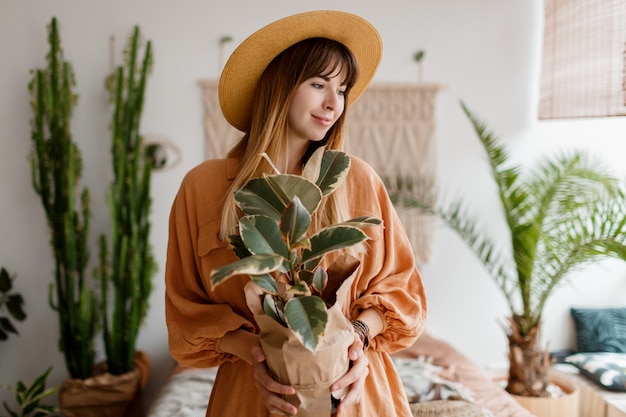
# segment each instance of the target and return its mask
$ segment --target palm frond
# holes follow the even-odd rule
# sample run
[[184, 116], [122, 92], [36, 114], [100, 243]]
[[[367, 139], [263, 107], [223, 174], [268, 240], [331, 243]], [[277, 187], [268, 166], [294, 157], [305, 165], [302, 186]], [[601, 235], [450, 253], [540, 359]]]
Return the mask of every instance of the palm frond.
[[611, 257], [626, 260], [626, 218], [625, 193], [622, 188], [612, 187], [585, 204], [580, 204], [573, 209], [563, 213], [564, 217], [552, 216], [552, 226], [546, 229], [542, 251], [536, 262], [544, 266], [533, 275], [537, 287], [541, 282], [545, 288], [537, 298], [534, 310], [540, 313], [553, 289], [575, 269], [596, 261], [604, 257]]
[[515, 275], [510, 258], [506, 257], [495, 243], [492, 236], [485, 236], [479, 232], [480, 228], [477, 220], [471, 214], [460, 199], [448, 204], [437, 203], [436, 195], [434, 200], [428, 201], [421, 195], [415, 192], [413, 185], [417, 179], [399, 176], [391, 180], [386, 178], [385, 183], [392, 201], [396, 206], [415, 209], [425, 214], [433, 215], [458, 234], [474, 254], [481, 262], [506, 299], [509, 305], [514, 305], [515, 291]]
[[478, 118], [461, 102], [463, 109], [486, 152], [492, 176], [497, 186], [501, 206], [510, 234], [512, 253], [504, 253], [492, 237], [481, 232], [478, 222], [461, 200], [443, 203], [438, 198], [427, 200], [412, 191], [412, 186], [418, 179], [397, 178], [387, 185], [394, 204], [419, 210], [436, 216], [459, 235], [484, 265], [505, 297], [513, 318], [519, 326], [523, 335], [528, 334], [540, 320], [546, 302], [556, 287], [575, 269], [608, 256], [626, 260], [626, 210], [624, 185], [611, 176], [601, 162], [579, 152], [558, 155], [544, 160], [526, 177], [522, 179], [520, 167], [510, 162], [506, 149]]

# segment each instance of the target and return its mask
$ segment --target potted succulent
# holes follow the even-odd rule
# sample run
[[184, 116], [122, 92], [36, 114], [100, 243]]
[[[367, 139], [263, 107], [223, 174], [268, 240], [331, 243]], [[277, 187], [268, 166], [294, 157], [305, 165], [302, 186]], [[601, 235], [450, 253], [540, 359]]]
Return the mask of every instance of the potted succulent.
[[[360, 243], [368, 239], [362, 228], [382, 223], [379, 219], [367, 217], [353, 219], [312, 232], [311, 223], [321, 200], [342, 184], [349, 170], [350, 158], [346, 153], [319, 148], [307, 163], [301, 176], [276, 173], [251, 180], [235, 193], [235, 199], [243, 214], [239, 221], [238, 233], [229, 237], [230, 243], [240, 260], [212, 271], [211, 282], [215, 286], [236, 275], [249, 275], [251, 280], [246, 287], [246, 299], [260, 329], [260, 337], [270, 370], [284, 384], [316, 386], [320, 389], [296, 393], [300, 416], [317, 415], [330, 410], [330, 395], [328, 388], [348, 367], [347, 349], [354, 340], [351, 324], [341, 312], [344, 291], [348, 290], [358, 263], [355, 258], [345, 255], [330, 264], [324, 262], [325, 256]], [[295, 367], [303, 367], [305, 380], [295, 380], [291, 375], [299, 374]]]
[[100, 265], [97, 271], [101, 284], [103, 308], [103, 335], [106, 358], [105, 368], [111, 379], [127, 385], [125, 390], [118, 389], [117, 411], [110, 409], [108, 415], [141, 415], [139, 396], [149, 374], [149, 361], [145, 352], [136, 350], [138, 333], [147, 312], [156, 265], [150, 243], [151, 223], [149, 219], [152, 201], [150, 191], [154, 152], [149, 152], [139, 131], [144, 102], [147, 79], [153, 64], [152, 45], [150, 41], [145, 42], [143, 58], [139, 58], [142, 41], [139, 27], [135, 26], [124, 50], [125, 61], [108, 80], [108, 86], [114, 109], [110, 126], [113, 178], [107, 195], [111, 216], [110, 246], [106, 235], [100, 236]]
[[53, 17], [48, 27], [48, 39], [50, 46], [46, 68], [32, 70], [33, 77], [29, 85], [33, 115], [31, 123], [32, 150], [30, 156], [33, 188], [40, 197], [46, 216], [51, 236], [50, 243], [53, 250], [55, 264], [54, 283], [50, 285], [50, 306], [57, 312], [60, 335], [60, 349], [64, 355], [66, 366], [71, 378], [85, 379], [90, 376], [95, 357], [94, 338], [98, 322], [98, 300], [86, 281], [85, 272], [89, 256], [87, 247], [90, 211], [89, 191], [85, 187], [81, 193], [78, 187], [82, 170], [82, 159], [77, 145], [72, 139], [70, 124], [73, 108], [78, 100], [74, 92], [75, 78], [71, 64], [64, 59], [56, 18]]
[[432, 205], [419, 200], [411, 191], [411, 179], [399, 178], [394, 182], [388, 182], [390, 193], [395, 203], [433, 213], [458, 234], [482, 262], [505, 298], [509, 308], [507, 335], [509, 343], [509, 370], [507, 391], [521, 397], [547, 397], [549, 384], [548, 371], [551, 365], [549, 353], [541, 347], [540, 332], [545, 304], [556, 288], [567, 280], [570, 272], [583, 265], [607, 256], [626, 260], [626, 207], [624, 203], [624, 187], [613, 177], [603, 171], [599, 164], [579, 152], [546, 159], [530, 174], [521, 177], [522, 167], [512, 164], [505, 149], [462, 102], [462, 107], [487, 154], [492, 176], [497, 187], [511, 242], [511, 251], [507, 254], [487, 232], [481, 230], [475, 217], [470, 214], [461, 200], [446, 204], [440, 201]]

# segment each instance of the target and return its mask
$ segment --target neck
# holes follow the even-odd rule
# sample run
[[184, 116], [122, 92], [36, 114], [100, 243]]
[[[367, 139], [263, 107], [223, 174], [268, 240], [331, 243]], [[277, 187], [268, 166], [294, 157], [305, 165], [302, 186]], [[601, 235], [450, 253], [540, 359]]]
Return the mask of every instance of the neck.
[[301, 144], [297, 144], [290, 143], [289, 156], [285, 173], [299, 175], [302, 173], [302, 166], [303, 158], [309, 143], [309, 140]]

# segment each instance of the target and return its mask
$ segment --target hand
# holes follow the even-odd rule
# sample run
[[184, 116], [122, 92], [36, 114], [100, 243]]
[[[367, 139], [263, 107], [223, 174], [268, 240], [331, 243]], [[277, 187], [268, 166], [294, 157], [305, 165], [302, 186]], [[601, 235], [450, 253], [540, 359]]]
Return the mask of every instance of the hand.
[[355, 404], [359, 402], [363, 393], [365, 379], [369, 373], [369, 361], [365, 355], [363, 349], [363, 345], [359, 337], [355, 332], [353, 344], [348, 348], [348, 356], [351, 362], [350, 370], [331, 386], [331, 392], [339, 391], [346, 387], [350, 387], [347, 393], [342, 399], [337, 408], [338, 412], [343, 410], [350, 405]]
[[293, 387], [281, 384], [272, 378], [268, 371], [265, 361], [265, 355], [259, 344], [252, 347], [251, 353], [253, 360], [253, 370], [254, 382], [264, 400], [266, 407], [270, 413], [293, 415], [297, 414], [298, 409], [294, 405], [283, 399], [280, 395], [292, 395], [296, 393]]

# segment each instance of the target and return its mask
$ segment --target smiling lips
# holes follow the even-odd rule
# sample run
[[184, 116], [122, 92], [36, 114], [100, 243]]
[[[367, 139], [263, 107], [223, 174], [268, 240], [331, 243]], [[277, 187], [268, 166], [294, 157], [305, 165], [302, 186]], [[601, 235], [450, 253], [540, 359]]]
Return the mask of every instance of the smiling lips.
[[333, 121], [333, 119], [329, 117], [322, 117], [314, 115], [313, 114], [313, 118], [318, 121], [318, 122], [324, 126], [329, 127], [332, 125]]

